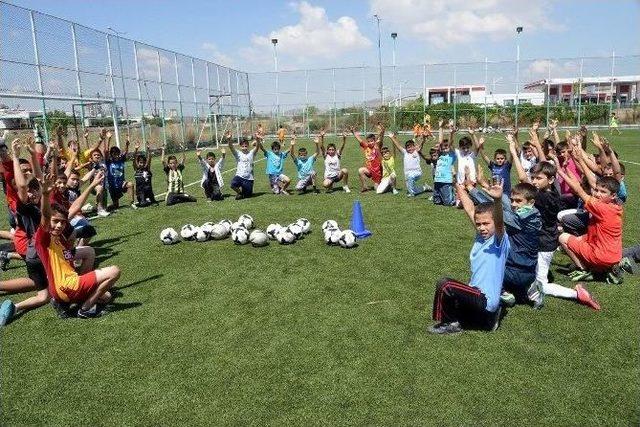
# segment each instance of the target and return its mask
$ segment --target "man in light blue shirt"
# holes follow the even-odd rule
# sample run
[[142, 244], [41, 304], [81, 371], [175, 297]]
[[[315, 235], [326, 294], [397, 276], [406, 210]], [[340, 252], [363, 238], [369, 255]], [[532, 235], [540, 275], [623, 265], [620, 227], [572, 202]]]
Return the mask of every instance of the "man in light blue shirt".
[[316, 187], [315, 178], [316, 174], [314, 168], [314, 166], [316, 159], [320, 153], [320, 145], [319, 138], [315, 138], [314, 142], [316, 147], [315, 153], [308, 157], [306, 148], [302, 147], [298, 148], [298, 155], [296, 156], [294, 152], [294, 147], [296, 142], [295, 135], [292, 138], [290, 150], [290, 155], [297, 169], [299, 182], [296, 185], [296, 190], [298, 190], [300, 195], [306, 193], [308, 186], [312, 186], [315, 193], [318, 194], [319, 192]]
[[433, 334], [446, 334], [459, 333], [465, 328], [489, 330], [496, 330], [500, 315], [500, 298], [506, 263], [510, 245], [505, 229], [501, 202], [503, 183], [499, 182], [491, 186], [487, 192], [493, 198], [493, 202], [483, 203], [475, 206], [461, 183], [457, 185], [457, 193], [464, 209], [476, 229], [476, 236], [470, 254], [471, 280], [468, 285], [449, 278], [444, 278], [437, 282], [433, 305], [433, 320], [437, 323], [427, 329]]

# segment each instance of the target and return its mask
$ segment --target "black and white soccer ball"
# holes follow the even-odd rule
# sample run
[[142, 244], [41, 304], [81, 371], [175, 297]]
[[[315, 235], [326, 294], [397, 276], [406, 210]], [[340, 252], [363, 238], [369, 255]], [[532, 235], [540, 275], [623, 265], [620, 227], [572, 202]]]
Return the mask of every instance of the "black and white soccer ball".
[[199, 226], [195, 236], [195, 240], [199, 242], [204, 242], [208, 240], [209, 240], [209, 234], [204, 230], [200, 227]]
[[180, 238], [178, 234], [175, 229], [171, 228], [167, 228], [163, 230], [162, 230], [160, 234], [160, 240], [161, 240], [163, 244], [168, 245], [174, 244], [180, 241]]
[[243, 223], [245, 227], [249, 230], [254, 228], [254, 221], [252, 217], [248, 214], [244, 214], [239, 217], [238, 222]]
[[260, 247], [267, 246], [269, 243], [269, 237], [264, 231], [257, 229], [251, 232], [249, 236], [249, 240], [254, 247]]
[[217, 223], [225, 227], [227, 231], [226, 231], [228, 235], [231, 231], [231, 227], [232, 223], [233, 222], [228, 219], [224, 219], [220, 221]]
[[276, 240], [276, 237], [278, 233], [282, 228], [281, 224], [276, 223], [275, 224], [271, 224], [267, 227], [266, 232], [266, 233], [271, 240]]
[[235, 244], [242, 245], [248, 243], [249, 239], [249, 233], [247, 229], [243, 227], [241, 227], [236, 229], [231, 232], [231, 238]]
[[297, 239], [301, 238], [303, 236], [303, 232], [302, 227], [296, 223], [293, 223], [288, 225], [287, 230], [292, 233], [295, 237]]
[[199, 227], [203, 232], [207, 234], [208, 238], [209, 236], [210, 238], [213, 227], [215, 224], [212, 222], [208, 222]]
[[238, 229], [242, 228], [246, 230], [248, 230], [247, 229], [243, 222], [237, 221], [233, 223], [232, 223], [230, 227], [230, 231], [232, 232]]
[[352, 248], [356, 246], [357, 244], [357, 238], [355, 234], [352, 230], [346, 230], [342, 231], [342, 232], [339, 239], [339, 243], [341, 247], [346, 248]]
[[302, 230], [303, 234], [307, 234], [310, 232], [311, 228], [311, 224], [309, 220], [305, 218], [301, 218], [296, 221], [296, 224], [300, 226]]
[[295, 242], [296, 238], [294, 234], [287, 228], [284, 228], [280, 230], [280, 231], [277, 235], [276, 240], [281, 244], [290, 244], [294, 242]]
[[338, 228], [328, 228], [328, 229], [324, 231], [324, 238], [325, 242], [329, 245], [335, 245], [339, 244], [339, 241], [342, 233], [341, 232]]
[[210, 235], [213, 240], [221, 240], [226, 238], [229, 234], [229, 230], [225, 225], [221, 224], [214, 224], [211, 230]]
[[180, 235], [184, 240], [194, 240], [198, 229], [196, 226], [190, 224], [186, 224], [181, 228]]
[[331, 228], [337, 229], [338, 227], [338, 225], [336, 221], [334, 220], [326, 220], [322, 225], [322, 230], [324, 231]]

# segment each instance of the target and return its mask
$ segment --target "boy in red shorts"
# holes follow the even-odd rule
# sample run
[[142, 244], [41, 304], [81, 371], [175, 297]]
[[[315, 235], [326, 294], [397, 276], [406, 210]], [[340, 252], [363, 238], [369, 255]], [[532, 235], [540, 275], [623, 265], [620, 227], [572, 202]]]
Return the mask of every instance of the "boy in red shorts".
[[68, 211], [62, 206], [56, 203], [51, 206], [49, 195], [55, 184], [55, 176], [50, 174], [44, 180], [42, 187], [41, 210], [41, 224], [35, 234], [35, 246], [37, 253], [45, 268], [50, 296], [58, 303], [64, 305], [76, 303], [80, 304], [77, 314], [79, 318], [89, 318], [98, 317], [103, 314], [105, 308], [98, 308], [96, 304], [107, 304], [112, 298], [109, 290], [120, 277], [120, 269], [116, 266], [110, 266], [80, 274], [73, 269], [74, 253], [73, 242], [64, 236], [63, 232], [68, 225], [68, 220], [79, 212], [91, 189], [100, 184], [103, 175], [100, 171], [97, 177], [92, 182], [89, 188], [73, 203]]
[[558, 168], [558, 174], [563, 178], [574, 194], [584, 201], [586, 211], [590, 213], [589, 223], [587, 229], [587, 234], [577, 237], [567, 233], [562, 233], [559, 237], [560, 243], [579, 270], [571, 274], [573, 280], [579, 280], [592, 279], [592, 272], [607, 273], [622, 259], [622, 227], [623, 207], [616, 202], [616, 196], [619, 190], [620, 183], [613, 177], [600, 177], [589, 195], [575, 178], [566, 173], [562, 168]]
[[369, 178], [373, 181], [375, 190], [382, 179], [382, 157], [381, 150], [383, 142], [385, 129], [379, 122], [378, 124], [379, 135], [369, 134], [364, 140], [351, 126], [350, 130], [356, 139], [357, 139], [365, 157], [365, 166], [359, 169], [359, 174], [361, 186], [361, 192], [369, 191], [366, 185], [366, 179]]

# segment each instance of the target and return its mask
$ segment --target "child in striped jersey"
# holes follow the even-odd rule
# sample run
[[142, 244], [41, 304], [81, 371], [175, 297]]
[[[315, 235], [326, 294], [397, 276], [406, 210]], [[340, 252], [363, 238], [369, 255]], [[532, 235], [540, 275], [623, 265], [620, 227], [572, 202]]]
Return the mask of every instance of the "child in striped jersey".
[[170, 155], [165, 163], [165, 149], [163, 146], [161, 160], [165, 174], [167, 175], [167, 182], [168, 186], [166, 200], [166, 205], [168, 206], [180, 203], [189, 202], [197, 202], [194, 197], [189, 195], [184, 192], [184, 184], [182, 174], [184, 168], [185, 156], [184, 152], [182, 158], [179, 163], [176, 156]]

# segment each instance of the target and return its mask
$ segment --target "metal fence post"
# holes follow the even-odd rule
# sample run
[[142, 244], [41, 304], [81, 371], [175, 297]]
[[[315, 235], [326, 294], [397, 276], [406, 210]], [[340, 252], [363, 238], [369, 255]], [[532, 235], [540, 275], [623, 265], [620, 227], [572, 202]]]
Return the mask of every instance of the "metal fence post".
[[457, 68], [454, 64], [453, 77], [453, 116], [454, 126], [458, 125], [457, 124], [457, 112], [456, 108], [457, 92]]
[[42, 113], [44, 132], [45, 139], [44, 143], [48, 145], [49, 141], [49, 137], [47, 125], [46, 106], [43, 87], [41, 66], [38, 47], [37, 42], [34, 12], [30, 10], [30, 19], [32, 39], [34, 51], [34, 57], [36, 65], [37, 70], [38, 90], [41, 96], [42, 108]]
[[609, 120], [610, 120], [613, 113], [613, 102], [614, 94], [615, 62], [615, 51], [612, 52], [611, 61], [611, 72], [610, 93], [609, 118]]
[[487, 97], [488, 75], [488, 59], [489, 58], [485, 57], [485, 75], [484, 84], [485, 88], [484, 93], [484, 113], [483, 126], [486, 130], [487, 126]]
[[137, 44], [134, 40], [133, 44], [134, 50], [134, 58], [136, 77], [137, 86], [138, 98], [140, 104], [141, 114], [141, 130], [144, 150], [147, 151], [147, 145], [145, 125], [145, 121], [144, 106], [141, 87], [138, 60]]
[[[122, 84], [123, 96], [124, 107], [124, 111], [126, 119], [127, 135], [129, 138], [130, 134], [129, 115], [127, 97], [125, 85], [125, 79], [122, 59], [120, 43], [120, 36], [115, 35], [117, 43], [119, 63], [120, 67], [120, 76]], [[113, 125], [117, 126], [117, 123]]]
[[337, 134], [337, 116], [336, 95], [335, 74], [335, 68], [332, 68], [332, 79], [333, 99], [333, 106], [334, 126], [334, 132], [336, 136]]
[[180, 83], [178, 68], [177, 53], [174, 52], [174, 68], [175, 72], [176, 80], [177, 91], [181, 125], [180, 126], [182, 145], [183, 148], [186, 148], [185, 134], [184, 119], [183, 108], [181, 96]]
[[549, 60], [548, 65], [548, 71], [547, 86], [546, 107], [546, 126], [549, 127], [550, 121], [550, 91], [551, 69], [551, 60]]
[[423, 125], [427, 123], [424, 123], [424, 119], [426, 115], [427, 97], [426, 76], [426, 64], [423, 64], [422, 69], [423, 67], [423, 112]]
[[309, 81], [308, 74], [308, 70], [305, 70], [305, 103], [306, 123], [307, 137], [311, 138], [310, 137], [310, 126], [309, 113], [309, 109], [308, 84], [308, 79]]
[[110, 77], [112, 95], [113, 101], [111, 105], [113, 125], [114, 125], [114, 130], [116, 141], [116, 145], [120, 148], [120, 137], [118, 123], [118, 114], [117, 99], [115, 90], [115, 86], [113, 68], [111, 53], [110, 35], [105, 34], [107, 46], [108, 61], [108, 65]]
[[[70, 27], [71, 31], [73, 48], [74, 52], [74, 66], [75, 70], [77, 91], [78, 97], [82, 98], [82, 89], [80, 73], [79, 68], [79, 62], [77, 40], [76, 35], [75, 24], [70, 22]], [[84, 134], [85, 127], [84, 108], [84, 103], [80, 103], [81, 124], [81, 128]], [[79, 135], [76, 135], [78, 142], [80, 141]], [[75, 122], [75, 116], [74, 119]]]
[[157, 69], [158, 73], [159, 91], [160, 98], [162, 111], [162, 118], [163, 140], [163, 146], [166, 146], [167, 142], [166, 121], [166, 114], [164, 98], [163, 93], [163, 88], [161, 68], [160, 55], [159, 50], [156, 50]]
[[581, 125], [581, 94], [582, 90], [583, 72], [583, 68], [584, 58], [581, 58], [580, 65], [579, 77], [578, 92], [578, 106], [577, 119], [577, 123], [578, 129]]
[[366, 99], [366, 69], [363, 65], [362, 70], [362, 79], [363, 91], [362, 102], [363, 122], [363, 133], [367, 134], [367, 120]]
[[199, 112], [197, 98], [195, 75], [194, 59], [190, 57], [191, 67], [192, 85], [193, 93], [193, 97], [195, 112], [195, 116], [193, 120], [195, 124], [195, 134], [198, 139], [196, 141], [196, 145], [200, 144], [199, 143], [200, 135], [199, 127], [200, 128], [199, 116]]

